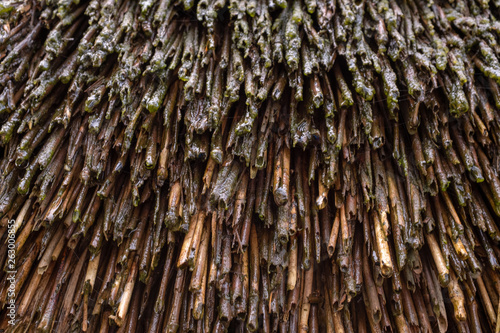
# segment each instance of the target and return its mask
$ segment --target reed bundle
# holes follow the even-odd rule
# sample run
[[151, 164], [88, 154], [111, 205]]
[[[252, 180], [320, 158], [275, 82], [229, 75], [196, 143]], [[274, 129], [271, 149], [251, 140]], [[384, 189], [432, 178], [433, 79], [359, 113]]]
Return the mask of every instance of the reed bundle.
[[[7, 0], [0, 4], [0, 248], [0, 328], [10, 332], [363, 332], [500, 331], [500, 44], [500, 1], [472, 0], [355, 0], [138, 0], [57, 0], [29, 1]], [[6, 311], [10, 271], [15, 271], [16, 322], [11, 326]], [[16, 269], [8, 266], [8, 227], [15, 231]]]

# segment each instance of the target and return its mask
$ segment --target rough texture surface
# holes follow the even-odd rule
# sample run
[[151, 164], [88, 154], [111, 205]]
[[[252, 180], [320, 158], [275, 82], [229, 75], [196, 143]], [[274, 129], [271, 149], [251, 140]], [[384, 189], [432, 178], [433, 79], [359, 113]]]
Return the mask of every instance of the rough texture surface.
[[[0, 328], [12, 332], [220, 332], [268, 331], [292, 332], [441, 331], [478, 332], [499, 329], [500, 270], [500, 85], [500, 1], [453, 1], [195, 0], [17, 1], [0, 2], [0, 305], [10, 301], [8, 276], [15, 275], [16, 325], [10, 325], [6, 305], [0, 312]], [[15, 263], [9, 260], [8, 229], [15, 232]]]

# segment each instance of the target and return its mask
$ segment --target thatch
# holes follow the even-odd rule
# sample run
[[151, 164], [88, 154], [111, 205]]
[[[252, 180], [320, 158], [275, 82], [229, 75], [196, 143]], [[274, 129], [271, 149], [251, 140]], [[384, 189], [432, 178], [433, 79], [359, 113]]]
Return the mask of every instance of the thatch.
[[[169, 0], [9, 1], [0, 2], [0, 227], [0, 328], [10, 332], [238, 332], [251, 331], [308, 332], [454, 331], [465, 332], [500, 331], [500, 273], [500, 149], [500, 1], [442, 1], [208, 0], [173, 2]], [[8, 230], [16, 231], [15, 265], [9, 266]], [[9, 325], [7, 305], [12, 298], [17, 304], [15, 325]], [[14, 297], [9, 292], [11, 274], [15, 275]]]

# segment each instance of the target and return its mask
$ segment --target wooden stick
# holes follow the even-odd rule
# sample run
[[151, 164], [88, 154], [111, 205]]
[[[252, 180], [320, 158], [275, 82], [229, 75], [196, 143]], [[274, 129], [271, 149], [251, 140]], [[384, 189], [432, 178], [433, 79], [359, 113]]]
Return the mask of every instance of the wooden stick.
[[339, 208], [336, 212], [334, 221], [331, 232], [327, 250], [328, 254], [330, 258], [332, 257], [336, 249], [336, 245], [340, 227], [340, 210]]
[[377, 214], [372, 211], [372, 220], [374, 225], [376, 242], [377, 246], [378, 253], [381, 265], [381, 271], [382, 275], [386, 278], [392, 276], [393, 272], [393, 265], [391, 256], [389, 250], [389, 246], [387, 236]]
[[89, 295], [93, 290], [97, 274], [100, 258], [101, 253], [100, 253], [90, 260], [87, 268], [84, 285], [84, 289], [81, 291], [84, 296], [84, 301], [83, 308], [84, 312], [82, 324], [82, 330], [85, 332], [88, 328], [88, 299]]
[[189, 227], [188, 232], [184, 237], [184, 240], [182, 245], [181, 250], [177, 264], [178, 269], [179, 268], [183, 268], [187, 266], [189, 259], [189, 254], [191, 250], [192, 239], [193, 239], [196, 227], [197, 227], [198, 219], [199, 221], [198, 216], [201, 213], [199, 212], [191, 218], [191, 220]]
[[259, 250], [259, 246], [257, 232], [253, 223], [251, 227], [250, 242], [250, 278], [249, 301], [249, 306], [247, 322], [247, 329], [252, 332], [256, 331], [259, 327], [258, 320], [259, 287], [260, 269]]
[[52, 237], [49, 244], [45, 250], [44, 254], [40, 260], [37, 270], [39, 274], [43, 274], [46, 270], [49, 264], [52, 259], [52, 255], [54, 251], [54, 250], [61, 239], [65, 239], [62, 237], [63, 233], [63, 227], [60, 225], [57, 230], [57, 231]]
[[293, 237], [290, 243], [289, 252], [289, 263], [288, 268], [287, 285], [287, 289], [288, 291], [293, 290], [295, 289], [297, 281], [297, 276], [298, 254], [298, 245], [297, 238]]
[[140, 258], [136, 255], [132, 262], [132, 265], [130, 269], [123, 293], [118, 308], [116, 315], [109, 316], [109, 318], [115, 322], [118, 327], [122, 326], [126, 319], [126, 314], [127, 314], [135, 284], [138, 268], [138, 259]]
[[460, 286], [457, 278], [453, 272], [451, 272], [450, 277], [450, 282], [448, 285], [448, 290], [450, 297], [452, 303], [454, 307], [454, 314], [457, 321], [462, 321], [466, 320], [465, 299], [464, 295]]
[[494, 311], [493, 306], [489, 297], [485, 286], [481, 276], [478, 276], [476, 280], [479, 290], [481, 298], [487, 314], [489, 320], [492, 327], [496, 327], [497, 322], [496, 321], [496, 317], [497, 317]]
[[312, 292], [312, 288], [314, 273], [314, 268], [312, 267], [306, 271], [305, 276], [303, 291], [302, 305], [301, 307], [300, 314], [299, 331], [306, 333], [309, 331], [309, 317], [311, 304], [310, 303], [309, 298]]

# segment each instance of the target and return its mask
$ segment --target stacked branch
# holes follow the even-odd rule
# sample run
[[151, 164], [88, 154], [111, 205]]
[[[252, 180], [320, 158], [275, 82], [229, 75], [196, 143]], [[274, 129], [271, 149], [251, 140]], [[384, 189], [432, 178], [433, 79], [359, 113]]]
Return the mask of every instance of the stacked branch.
[[[10, 332], [254, 332], [324, 332], [441, 331], [478, 332], [500, 330], [500, 152], [500, 3], [476, 0], [434, 1], [215, 0], [93, 1], [8, 1], [0, 5], [0, 267], [0, 328]], [[15, 274], [16, 319], [13, 327], [7, 315], [9, 276]], [[8, 267], [8, 226], [15, 231], [16, 267]]]

